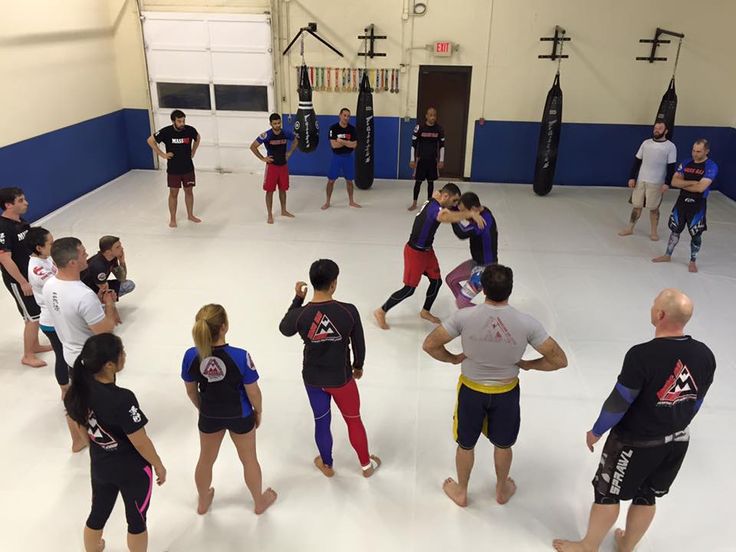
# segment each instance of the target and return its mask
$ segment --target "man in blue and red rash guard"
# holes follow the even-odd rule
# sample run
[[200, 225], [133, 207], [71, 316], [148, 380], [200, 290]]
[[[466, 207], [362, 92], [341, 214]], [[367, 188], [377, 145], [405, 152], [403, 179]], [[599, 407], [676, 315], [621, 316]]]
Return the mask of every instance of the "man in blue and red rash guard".
[[718, 173], [718, 165], [708, 157], [709, 149], [709, 142], [705, 139], [697, 139], [694, 144], [692, 150], [692, 159], [679, 163], [671, 183], [672, 188], [681, 188], [680, 194], [672, 210], [669, 221], [669, 227], [672, 232], [669, 239], [665, 255], [654, 258], [652, 262], [669, 262], [673, 252], [680, 238], [680, 233], [687, 227], [691, 237], [691, 252], [688, 270], [693, 273], [697, 272], [696, 258], [702, 244], [702, 233], [707, 230], [706, 213], [706, 199], [710, 192], [710, 188]]
[[472, 301], [482, 288], [481, 283], [481, 275], [486, 266], [498, 262], [498, 235], [496, 222], [489, 208], [481, 205], [479, 197], [474, 192], [465, 192], [460, 199], [460, 211], [478, 211], [486, 223], [485, 228], [479, 228], [475, 222], [460, 222], [452, 225], [453, 231], [459, 239], [469, 239], [471, 259], [459, 265], [446, 278], [446, 282], [454, 295], [458, 309], [473, 306]]
[[424, 274], [430, 281], [425, 302], [420, 313], [420, 317], [437, 324], [441, 323], [439, 319], [429, 312], [442, 283], [439, 265], [432, 246], [435, 234], [441, 223], [455, 223], [464, 220], [473, 220], [482, 229], [485, 225], [485, 221], [477, 211], [451, 211], [450, 208], [457, 206], [460, 199], [460, 189], [454, 184], [448, 183], [439, 191], [434, 192], [431, 200], [426, 202], [415, 218], [410, 238], [404, 249], [404, 286], [392, 294], [384, 304], [373, 313], [380, 328], [389, 329], [386, 319], [386, 312], [413, 294]]

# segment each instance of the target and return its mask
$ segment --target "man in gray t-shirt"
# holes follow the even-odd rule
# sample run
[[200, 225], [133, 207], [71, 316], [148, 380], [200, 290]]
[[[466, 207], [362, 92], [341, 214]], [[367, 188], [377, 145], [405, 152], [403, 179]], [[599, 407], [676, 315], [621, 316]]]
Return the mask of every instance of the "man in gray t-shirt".
[[[520, 428], [520, 406], [519, 369], [529, 370], [552, 371], [565, 367], [567, 360], [565, 353], [537, 320], [509, 306], [508, 301], [513, 285], [513, 273], [510, 268], [497, 264], [486, 267], [480, 280], [487, 300], [483, 304], [458, 311], [425, 338], [423, 349], [434, 358], [443, 362], [462, 364], [454, 423], [454, 436], [458, 445], [456, 456], [458, 481], [448, 478], [443, 485], [444, 492], [457, 504], [466, 507], [468, 484], [474, 461], [474, 448], [481, 433], [485, 434], [494, 446], [494, 459], [497, 478], [496, 491], [497, 503], [506, 504], [517, 488], [509, 475], [512, 458], [511, 448], [515, 442]], [[464, 352], [458, 354], [451, 354], [444, 346], [460, 335]], [[528, 344], [543, 356], [533, 361], [521, 360]]]

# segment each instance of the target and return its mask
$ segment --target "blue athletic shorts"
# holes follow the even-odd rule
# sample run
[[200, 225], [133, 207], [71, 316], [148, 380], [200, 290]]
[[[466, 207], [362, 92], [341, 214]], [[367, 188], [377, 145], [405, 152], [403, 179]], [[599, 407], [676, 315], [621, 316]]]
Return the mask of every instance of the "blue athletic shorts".
[[350, 181], [355, 180], [355, 162], [353, 153], [340, 155], [333, 153], [329, 170], [328, 177], [329, 180], [335, 180], [341, 176]]

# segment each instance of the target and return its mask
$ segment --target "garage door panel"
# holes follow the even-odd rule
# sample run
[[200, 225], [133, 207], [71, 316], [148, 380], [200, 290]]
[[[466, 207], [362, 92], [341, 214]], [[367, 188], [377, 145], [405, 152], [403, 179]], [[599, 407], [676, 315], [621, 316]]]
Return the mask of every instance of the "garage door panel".
[[204, 51], [183, 51], [155, 50], [150, 52], [148, 60], [150, 77], [155, 80], [159, 81], [164, 80], [173, 80], [185, 74], [187, 79], [210, 81], [210, 56], [208, 52]]
[[231, 145], [240, 144], [248, 148], [254, 139], [269, 128], [268, 117], [266, 113], [261, 116], [245, 117], [217, 117], [217, 124], [219, 131], [218, 139], [222, 143]]
[[198, 148], [194, 159], [195, 169], [216, 170], [220, 167], [220, 162], [219, 147], [215, 145], [208, 145], [203, 143]]
[[221, 52], [212, 52], [212, 62], [213, 80], [216, 82], [229, 81], [237, 83], [250, 84], [268, 83], [272, 79], [273, 69], [270, 55], [261, 53]]
[[202, 49], [207, 48], [208, 38], [208, 31], [207, 27], [203, 21], [179, 20], [174, 21], [157, 19], [146, 16], [145, 23], [146, 43], [151, 49], [164, 48], [183, 48], [198, 47]]
[[234, 171], [250, 171], [263, 173], [264, 163], [258, 160], [247, 148], [227, 146], [220, 146], [220, 155], [222, 166]]
[[211, 40], [211, 45], [213, 49], [224, 48], [236, 48], [262, 50], [269, 47], [270, 41], [270, 29], [261, 22], [210, 21], [209, 24]]

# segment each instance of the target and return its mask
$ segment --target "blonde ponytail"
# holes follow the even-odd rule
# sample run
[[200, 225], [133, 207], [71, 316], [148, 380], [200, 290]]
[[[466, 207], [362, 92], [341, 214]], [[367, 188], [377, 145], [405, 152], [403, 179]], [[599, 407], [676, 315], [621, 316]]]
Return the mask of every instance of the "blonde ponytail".
[[213, 344], [219, 337], [222, 326], [228, 323], [226, 311], [221, 305], [215, 304], [209, 304], [202, 307], [198, 312], [195, 318], [195, 323], [192, 330], [192, 336], [200, 357], [202, 359], [212, 355], [212, 350]]

